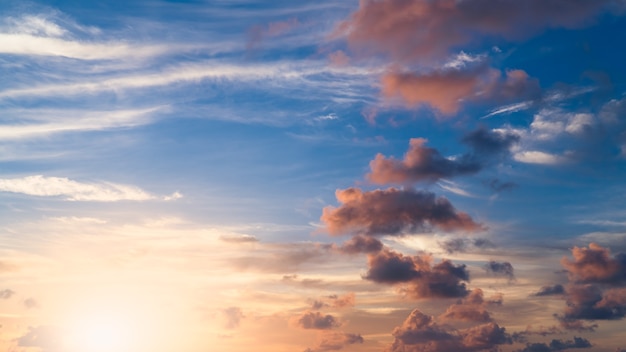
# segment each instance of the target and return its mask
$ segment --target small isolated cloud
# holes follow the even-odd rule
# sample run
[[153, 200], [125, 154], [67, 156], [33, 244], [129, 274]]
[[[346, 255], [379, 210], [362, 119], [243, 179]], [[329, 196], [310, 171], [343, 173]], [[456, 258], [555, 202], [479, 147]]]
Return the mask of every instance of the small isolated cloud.
[[333, 329], [341, 325], [337, 318], [332, 315], [328, 314], [325, 315], [319, 312], [308, 311], [293, 319], [294, 324], [298, 327], [305, 329], [326, 330]]
[[0, 299], [10, 299], [15, 293], [13, 290], [9, 289], [5, 289], [1, 291], [0, 292]]
[[84, 183], [65, 178], [36, 175], [10, 179], [0, 179], [0, 192], [10, 192], [42, 197], [61, 197], [66, 200], [75, 201], [89, 201], [110, 202], [126, 200], [141, 201], [154, 199], [156, 197], [135, 186], [118, 184], [106, 182], [96, 183]]
[[433, 182], [442, 178], [446, 178], [463, 175], [476, 173], [481, 170], [482, 165], [473, 158], [467, 155], [457, 158], [447, 158], [441, 155], [438, 150], [426, 146], [427, 140], [422, 138], [414, 138], [410, 140], [409, 149], [402, 160], [398, 160], [393, 158], [387, 158], [381, 154], [377, 154], [374, 160], [370, 161], [370, 166], [371, 172], [366, 176], [369, 181], [378, 184], [384, 184], [391, 183], [404, 184], [422, 181], [428, 181]]
[[511, 280], [515, 279], [514, 269], [511, 263], [507, 262], [502, 262], [490, 261], [485, 264], [484, 268], [487, 272], [492, 274], [504, 276]]
[[357, 188], [350, 188], [343, 190], [336, 190], [336, 196], [341, 205], [337, 207], [328, 206], [323, 209], [321, 220], [326, 226], [326, 230], [332, 235], [340, 235], [350, 233], [357, 233], [374, 236], [379, 235], [400, 235], [409, 232], [434, 228], [445, 231], [477, 231], [484, 230], [483, 226], [473, 220], [468, 214], [456, 210], [446, 198], [436, 197], [433, 193], [418, 190], [389, 188], [385, 190], [378, 190], [365, 192]]
[[39, 348], [44, 352], [53, 352], [62, 350], [61, 335], [58, 329], [51, 326], [42, 325], [28, 328], [28, 331], [17, 339], [17, 345], [21, 347], [35, 347]]
[[439, 246], [449, 254], [457, 252], [466, 252], [471, 250], [491, 248], [496, 248], [495, 244], [489, 240], [484, 238], [453, 238], [440, 242], [438, 242]]
[[565, 288], [563, 285], [559, 284], [555, 284], [555, 285], [541, 287], [539, 291], [533, 294], [533, 296], [545, 296], [564, 295], [565, 293]]
[[240, 308], [234, 306], [223, 309], [220, 311], [224, 328], [229, 329], [235, 329], [239, 327], [241, 321], [245, 316]]
[[484, 127], [479, 127], [479, 128], [466, 134], [462, 139], [462, 142], [472, 148], [476, 154], [483, 155], [496, 155], [504, 152], [508, 152], [512, 146], [520, 141], [521, 136], [513, 131], [499, 130], [491, 130]]
[[39, 303], [33, 298], [29, 298], [25, 300], [24, 301], [23, 303], [26, 308], [30, 309], [37, 308], [39, 307]]
[[541, 151], [519, 151], [521, 152], [516, 152], [513, 156], [515, 160], [519, 162], [531, 164], [552, 165], [556, 165], [566, 163], [568, 160], [568, 158], [564, 156]]
[[433, 265], [433, 259], [431, 255], [407, 256], [387, 249], [376, 254], [368, 255], [368, 270], [364, 278], [373, 282], [394, 285], [399, 284], [404, 285], [403, 290], [407, 295], [414, 299], [464, 297], [469, 293], [465, 283], [469, 281], [469, 275], [465, 265], [455, 265], [447, 259]]

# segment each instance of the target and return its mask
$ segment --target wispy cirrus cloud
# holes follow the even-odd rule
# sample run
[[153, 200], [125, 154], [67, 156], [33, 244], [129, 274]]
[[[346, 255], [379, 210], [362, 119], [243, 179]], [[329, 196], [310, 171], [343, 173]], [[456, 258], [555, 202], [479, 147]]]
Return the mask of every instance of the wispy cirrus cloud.
[[41, 197], [59, 197], [66, 200], [73, 201], [86, 201], [111, 202], [128, 200], [133, 201], [144, 201], [158, 199], [158, 197], [147, 192], [135, 186], [119, 184], [107, 182], [94, 182], [90, 183], [82, 182], [60, 177], [48, 177], [39, 175], [18, 178], [0, 179], [0, 192], [9, 192]]

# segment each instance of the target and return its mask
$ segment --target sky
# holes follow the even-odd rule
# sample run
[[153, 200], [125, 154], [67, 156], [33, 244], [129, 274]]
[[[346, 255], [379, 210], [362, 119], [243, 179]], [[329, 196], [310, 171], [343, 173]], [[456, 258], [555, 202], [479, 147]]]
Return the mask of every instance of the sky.
[[626, 67], [626, 3], [622, 0], [343, 0], [294, 1], [226, 0], [57, 0], [41, 1], [3, 0], [0, 9], [0, 350], [12, 352], [249, 352], [384, 352], [480, 352], [625, 351], [626, 281]]

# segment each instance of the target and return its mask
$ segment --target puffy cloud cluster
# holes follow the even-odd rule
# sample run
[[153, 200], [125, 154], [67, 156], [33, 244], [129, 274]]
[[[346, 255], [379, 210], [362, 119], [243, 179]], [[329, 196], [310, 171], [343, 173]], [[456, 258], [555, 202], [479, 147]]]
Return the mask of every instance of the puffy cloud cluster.
[[436, 196], [431, 192], [408, 189], [389, 188], [385, 190], [363, 191], [357, 188], [350, 188], [336, 191], [337, 200], [342, 204], [337, 208], [329, 206], [324, 208], [321, 219], [326, 226], [326, 230], [332, 235], [339, 235], [349, 233], [357, 233], [371, 236], [384, 235], [400, 235], [410, 232], [427, 230], [434, 228], [446, 231], [477, 231], [483, 229], [482, 225], [474, 221], [468, 214], [456, 210], [446, 198]]
[[569, 274], [570, 284], [566, 287], [559, 284], [551, 286], [544, 286], [534, 296], [562, 295], [566, 301], [566, 307], [561, 315], [556, 315], [563, 328], [580, 331], [593, 331], [598, 325], [584, 323], [599, 320], [618, 320], [626, 317], [626, 264], [626, 254], [618, 254], [612, 257], [609, 249], [591, 242], [588, 247], [573, 247], [572, 252], [573, 260], [565, 257], [561, 260], [561, 264]]
[[591, 19], [609, 5], [618, 2], [614, 0], [600, 0], [596, 1], [578, 0], [565, 2], [558, 0], [528, 0], [524, 1], [508, 0], [467, 0], [463, 1], [445, 0], [366, 0], [360, 2], [360, 8], [339, 26], [338, 30], [346, 35], [349, 44], [354, 48], [365, 52], [385, 54], [398, 61], [407, 61], [437, 59], [447, 56], [451, 50], [461, 45], [469, 44], [476, 40], [475, 35], [481, 35], [503, 37], [510, 39], [520, 38], [548, 27], [574, 27], [582, 24]]
[[473, 351], [494, 350], [500, 345], [513, 343], [510, 335], [506, 333], [505, 329], [497, 324], [492, 322], [475, 326], [465, 329], [457, 330], [445, 325], [438, 324], [434, 317], [425, 314], [416, 309], [412, 311], [408, 318], [398, 327], [393, 330], [394, 341], [387, 352], [442, 352], [453, 351], [466, 352]]
[[365, 176], [371, 182], [377, 184], [395, 183], [400, 184], [410, 184], [421, 181], [434, 182], [444, 178], [474, 174], [482, 170], [491, 158], [507, 153], [512, 146], [519, 141], [520, 136], [513, 131], [491, 130], [481, 127], [467, 134], [462, 138], [462, 142], [470, 147], [471, 151], [457, 157], [445, 157], [436, 149], [426, 146], [427, 140], [422, 138], [414, 138], [410, 140], [408, 150], [402, 160], [388, 158], [381, 154], [377, 154], [375, 158], [370, 163], [371, 172]]
[[620, 253], [612, 259], [609, 249], [600, 246], [594, 243], [590, 243], [588, 248], [575, 247], [572, 249], [573, 261], [563, 257], [561, 263], [570, 275], [571, 279], [577, 282], [588, 283], [626, 284], [626, 254]]
[[368, 270], [364, 278], [374, 282], [394, 285], [399, 284], [405, 285], [403, 291], [413, 299], [435, 298], [466, 297], [469, 292], [465, 283], [469, 281], [469, 273], [464, 265], [455, 265], [447, 259], [433, 265], [433, 258], [429, 255], [408, 256], [389, 250], [385, 250], [368, 256]]
[[514, 269], [511, 263], [507, 262], [498, 262], [491, 260], [485, 264], [485, 270], [490, 273], [497, 275], [501, 275], [506, 277], [511, 280], [515, 279]]
[[477, 288], [471, 291], [465, 299], [461, 300], [455, 304], [450, 306], [442, 316], [443, 319], [454, 320], [480, 322], [484, 323], [493, 321], [490, 313], [486, 310], [486, 306], [491, 302], [484, 300], [483, 291]]
[[327, 330], [335, 328], [341, 325], [337, 318], [332, 315], [328, 314], [325, 315], [319, 312], [308, 311], [297, 317], [294, 321], [295, 325], [303, 329]]

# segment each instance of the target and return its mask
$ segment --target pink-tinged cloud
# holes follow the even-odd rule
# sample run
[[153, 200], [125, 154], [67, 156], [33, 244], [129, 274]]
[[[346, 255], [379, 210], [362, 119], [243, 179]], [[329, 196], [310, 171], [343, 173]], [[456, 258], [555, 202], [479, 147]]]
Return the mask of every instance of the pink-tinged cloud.
[[297, 18], [293, 18], [283, 21], [272, 22], [265, 25], [257, 25], [252, 27], [248, 32], [248, 41], [247, 46], [248, 50], [256, 48], [264, 39], [271, 37], [275, 37], [283, 35], [291, 31], [300, 25], [300, 23]]
[[389, 188], [385, 190], [363, 191], [357, 188], [349, 188], [344, 190], [336, 190], [336, 198], [342, 204], [338, 207], [327, 206], [323, 210], [321, 220], [326, 226], [326, 230], [332, 235], [339, 235], [351, 233], [357, 233], [374, 236], [379, 235], [400, 235], [416, 231], [422, 231], [434, 228], [445, 231], [477, 231], [484, 230], [483, 226], [473, 220], [468, 214], [456, 210], [446, 198], [436, 197], [433, 193], [418, 190]]
[[444, 115], [453, 115], [457, 113], [464, 101], [483, 101], [487, 100], [501, 102], [505, 102], [517, 98], [532, 98], [540, 96], [540, 88], [537, 80], [530, 78], [526, 72], [521, 70], [507, 70], [504, 75], [498, 70], [491, 68], [480, 66], [476, 68], [465, 68], [437, 70], [425, 73], [403, 72], [389, 72], [382, 77], [382, 92], [383, 96], [390, 99], [399, 98], [407, 107], [412, 108], [425, 105], [437, 110]]
[[561, 260], [562, 266], [567, 270], [570, 275], [570, 279], [578, 282], [591, 283], [626, 284], [626, 254], [619, 254], [615, 257], [611, 257], [610, 250], [594, 243], [590, 243], [588, 248], [582, 247], [574, 247], [572, 250], [573, 261], [566, 257]]
[[484, 300], [482, 290], [477, 288], [471, 291], [466, 298], [453, 305], [449, 306], [445, 313], [441, 317], [442, 319], [451, 320], [481, 322], [485, 323], [493, 320], [486, 308], [489, 303]]
[[335, 308], [345, 308], [354, 307], [354, 306], [356, 302], [356, 297], [355, 293], [352, 292], [345, 295], [331, 298], [333, 300], [332, 305]]
[[466, 0], [462, 1], [450, 0], [362, 0], [358, 10], [338, 26], [337, 35], [345, 35], [351, 48], [357, 52], [388, 55], [395, 60], [407, 62], [417, 60], [433, 61], [443, 58], [459, 46], [475, 43], [481, 36], [502, 37], [509, 39], [521, 39], [546, 28], [555, 27], [576, 27], [588, 22], [609, 5], [618, 2], [614, 0], [573, 0], [569, 1], [557, 0]]
[[500, 345], [513, 343], [510, 335], [506, 333], [505, 329], [497, 324], [492, 322], [471, 327], [466, 329], [458, 330], [446, 325], [439, 325], [433, 317], [424, 314], [416, 309], [409, 316], [401, 325], [393, 330], [394, 341], [387, 352], [460, 352], [495, 350]]
[[465, 297], [469, 293], [465, 284], [469, 279], [469, 274], [464, 265], [454, 265], [449, 260], [444, 260], [434, 265], [432, 256], [426, 254], [415, 256], [405, 256], [400, 253], [389, 250], [384, 250], [379, 253], [368, 256], [368, 271], [364, 278], [373, 282], [403, 286], [402, 291], [410, 297], [415, 299], [436, 298]]
[[409, 148], [403, 159], [399, 160], [392, 158], [388, 158], [379, 153], [370, 163], [371, 172], [365, 176], [371, 182], [377, 184], [386, 184], [391, 183], [404, 184], [422, 181], [434, 182], [442, 178], [446, 178], [461, 175], [472, 174], [478, 172], [483, 167], [478, 161], [471, 157], [466, 155], [456, 159], [447, 158], [441, 155], [437, 149], [431, 148], [426, 146], [427, 140], [422, 138], [412, 138], [409, 143]]

